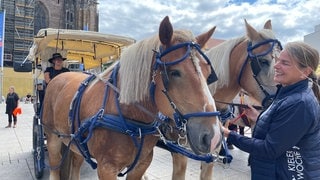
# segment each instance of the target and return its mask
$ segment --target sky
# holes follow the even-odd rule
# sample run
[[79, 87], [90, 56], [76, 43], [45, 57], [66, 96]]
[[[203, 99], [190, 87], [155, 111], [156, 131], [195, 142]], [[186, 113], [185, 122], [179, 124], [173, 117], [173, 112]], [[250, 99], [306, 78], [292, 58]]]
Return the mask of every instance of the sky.
[[246, 34], [244, 19], [257, 30], [262, 29], [266, 20], [271, 20], [273, 30], [278, 40], [284, 43], [299, 40], [303, 41], [305, 35], [315, 32], [315, 26], [320, 24], [320, 4], [319, 0], [227, 0], [98, 0], [99, 20], [99, 31], [105, 33], [131, 37], [138, 41], [157, 34], [160, 23], [165, 16], [169, 16], [174, 29], [187, 29], [192, 31], [196, 35], [203, 33], [215, 26], [217, 27], [212, 38], [225, 40], [242, 36]]

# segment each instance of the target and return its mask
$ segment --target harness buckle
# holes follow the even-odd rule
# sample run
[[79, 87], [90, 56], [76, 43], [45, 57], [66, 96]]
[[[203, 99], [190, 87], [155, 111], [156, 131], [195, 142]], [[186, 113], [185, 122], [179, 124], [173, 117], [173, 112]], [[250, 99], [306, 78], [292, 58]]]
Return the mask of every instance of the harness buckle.
[[104, 109], [100, 109], [97, 114], [99, 114], [96, 116], [100, 119], [102, 119], [104, 114]]

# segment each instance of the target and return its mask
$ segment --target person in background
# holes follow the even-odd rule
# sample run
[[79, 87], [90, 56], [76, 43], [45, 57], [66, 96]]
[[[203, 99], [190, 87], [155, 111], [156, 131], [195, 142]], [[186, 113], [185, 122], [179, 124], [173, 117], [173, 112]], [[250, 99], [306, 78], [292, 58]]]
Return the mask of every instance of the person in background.
[[316, 70], [319, 63], [319, 52], [314, 48], [303, 42], [289, 42], [281, 52], [279, 57], [276, 56], [274, 81], [279, 84], [275, 98], [272, 104], [264, 111], [260, 113], [251, 106], [244, 111], [249, 119], [256, 119], [256, 125], [252, 134], [252, 138], [240, 135], [223, 127], [222, 127], [224, 134], [233, 145], [244, 151], [249, 153], [249, 164], [251, 168], [251, 179], [256, 180], [263, 180], [304, 179], [313, 180], [320, 179], [320, 112], [320, 108], [319, 104], [320, 98], [319, 86], [317, 82]]
[[13, 112], [18, 106], [19, 101], [19, 97], [17, 93], [15, 91], [14, 86], [10, 86], [9, 89], [9, 93], [7, 94], [6, 101], [6, 114], [8, 114], [8, 125], [4, 128], [10, 128], [12, 125], [12, 119], [14, 123], [13, 128], [16, 128], [17, 122], [17, 116], [14, 115]]
[[54, 53], [50, 59], [48, 61], [54, 66], [50, 67], [47, 67], [45, 71], [44, 72], [44, 78], [47, 85], [53, 78], [61, 73], [67, 72], [71, 71], [67, 68], [63, 67], [63, 61], [67, 59], [65, 57], [64, 59], [60, 53]]

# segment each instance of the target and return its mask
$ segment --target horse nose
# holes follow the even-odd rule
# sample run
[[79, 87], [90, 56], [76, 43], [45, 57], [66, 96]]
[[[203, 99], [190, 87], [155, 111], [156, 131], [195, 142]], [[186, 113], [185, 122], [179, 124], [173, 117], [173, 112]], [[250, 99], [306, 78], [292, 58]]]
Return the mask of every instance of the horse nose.
[[211, 142], [211, 141], [213, 137], [212, 133], [206, 132], [204, 133], [203, 133], [200, 139], [202, 140], [200, 141], [201, 143], [202, 148], [201, 149], [202, 152], [206, 153], [210, 152]]
[[211, 153], [216, 152], [217, 149], [221, 146], [221, 142], [223, 137], [221, 133], [216, 131], [213, 131], [213, 133], [207, 132], [203, 133], [201, 139], [201, 144], [202, 146], [201, 151], [205, 153]]

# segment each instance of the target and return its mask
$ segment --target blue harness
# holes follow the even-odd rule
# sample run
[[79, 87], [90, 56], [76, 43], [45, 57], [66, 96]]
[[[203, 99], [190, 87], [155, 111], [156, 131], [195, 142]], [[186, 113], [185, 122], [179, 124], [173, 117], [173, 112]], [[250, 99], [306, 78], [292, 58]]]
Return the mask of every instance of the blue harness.
[[[103, 103], [100, 109], [95, 115], [86, 119], [81, 123], [80, 114], [80, 107], [83, 94], [88, 86], [96, 77], [95, 75], [91, 75], [82, 82], [71, 103], [69, 114], [69, 120], [71, 125], [72, 139], [70, 143], [72, 142], [76, 145], [83, 156], [93, 169], [97, 169], [97, 163], [92, 160], [87, 144], [87, 143], [92, 136], [93, 130], [97, 128], [105, 128], [125, 134], [131, 137], [138, 151], [134, 161], [127, 169], [125, 173], [118, 174], [118, 176], [123, 176], [133, 169], [139, 159], [143, 145], [145, 135], [160, 133], [160, 137], [164, 137], [159, 129], [160, 124], [166, 123], [165, 120], [158, 117], [150, 124], [145, 124], [132, 119], [125, 118], [121, 112], [119, 98], [119, 93], [116, 89], [112, 89], [117, 96], [115, 99], [118, 115], [104, 114], [104, 110], [107, 102], [111, 84], [115, 87], [117, 87], [117, 76], [120, 66], [119, 62], [114, 68], [112, 72], [111, 77], [107, 83], [106, 81]], [[207, 56], [202, 52], [198, 44], [191, 42], [186, 42], [171, 47], [162, 52], [156, 52], [156, 61], [153, 68], [153, 78], [154, 78], [159, 67], [164, 68], [162, 74], [166, 75], [166, 66], [169, 66], [177, 64], [185, 60], [190, 54], [192, 49], [196, 49], [205, 59], [211, 67], [212, 72], [207, 80], [208, 84], [217, 80], [216, 75]], [[168, 81], [163, 75], [162, 80], [165, 86], [165, 90], [162, 91], [166, 95], [175, 112], [174, 115], [176, 124], [178, 128], [183, 129], [188, 119], [192, 117], [211, 116], [219, 116], [221, 112], [204, 112], [185, 114], [184, 115], [180, 112], [172, 101], [167, 92], [167, 85]], [[211, 155], [204, 156], [199, 156], [189, 152], [183, 147], [179, 146], [174, 143], [166, 143], [169, 141], [164, 141], [171, 151], [178, 152], [191, 158], [196, 160], [200, 160], [208, 162], [213, 162], [216, 158]], [[164, 55], [178, 48], [187, 48], [187, 52], [186, 55], [179, 59], [172, 62], [163, 62], [161, 59]], [[155, 82], [153, 79], [150, 86], [150, 95], [153, 100], [154, 98]]]
[[[80, 106], [83, 94], [86, 88], [96, 77], [95, 75], [91, 75], [81, 84], [78, 90], [73, 99], [71, 106], [70, 105], [69, 119], [71, 126], [71, 131], [73, 135], [72, 143], [73, 141], [85, 159], [89, 163], [93, 169], [97, 169], [97, 163], [91, 159], [90, 153], [88, 149], [87, 143], [92, 136], [93, 130], [97, 128], [104, 128], [119, 132], [127, 135], [131, 137], [134, 143], [138, 150], [136, 157], [133, 163], [127, 170], [125, 173], [121, 173], [117, 176], [124, 176], [128, 172], [135, 166], [139, 159], [143, 144], [145, 135], [154, 134], [157, 132], [157, 129], [160, 124], [159, 121], [155, 121], [149, 124], [141, 123], [135, 120], [130, 119], [123, 117], [121, 112], [120, 105], [118, 98], [116, 98], [116, 106], [119, 114], [117, 116], [109, 114], [104, 114], [104, 110], [108, 99], [108, 95], [110, 90], [110, 86], [106, 85], [104, 99], [103, 104], [99, 111], [93, 116], [86, 119], [81, 123], [80, 118]], [[120, 65], [119, 67], [119, 63], [114, 69], [111, 76], [112, 85], [117, 86], [117, 76]], [[119, 94], [115, 89], [114, 91], [118, 96]], [[78, 128], [76, 131], [75, 127], [76, 123]]]

